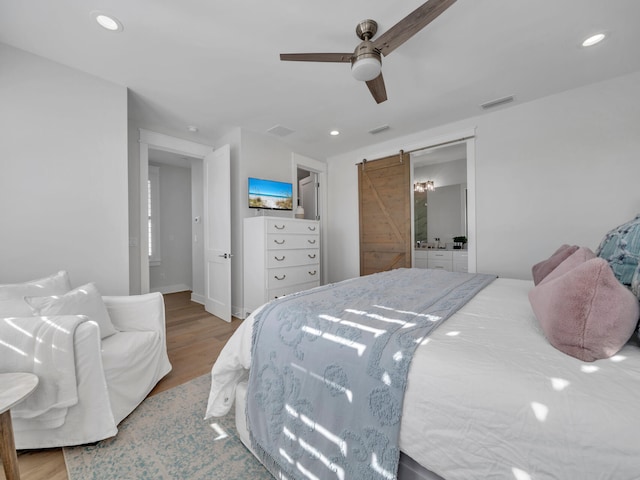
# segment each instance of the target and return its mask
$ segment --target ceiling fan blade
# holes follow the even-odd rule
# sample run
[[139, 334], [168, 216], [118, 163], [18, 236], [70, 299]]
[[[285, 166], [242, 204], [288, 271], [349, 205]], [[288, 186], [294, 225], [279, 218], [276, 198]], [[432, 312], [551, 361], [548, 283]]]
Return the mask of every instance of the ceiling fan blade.
[[385, 56], [386, 56], [401, 45], [431, 22], [452, 5], [457, 0], [430, 0], [416, 9], [374, 41], [374, 46]]
[[366, 82], [367, 86], [369, 89], [377, 104], [379, 104], [387, 100], [386, 89], [382, 73], [374, 79]]
[[280, 54], [280, 61], [300, 61], [323, 62], [331, 62], [350, 63], [353, 55], [352, 51], [351, 53], [302, 53]]

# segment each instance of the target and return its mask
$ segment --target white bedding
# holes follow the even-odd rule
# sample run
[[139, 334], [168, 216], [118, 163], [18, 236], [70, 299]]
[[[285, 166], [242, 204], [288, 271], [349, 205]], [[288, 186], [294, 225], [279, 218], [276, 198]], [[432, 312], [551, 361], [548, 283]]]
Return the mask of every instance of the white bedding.
[[[558, 479], [639, 479], [640, 473], [640, 347], [631, 343], [612, 359], [585, 363], [561, 353], [546, 341], [529, 305], [527, 293], [534, 286], [530, 281], [497, 279], [442, 325], [417, 349], [409, 374], [400, 435], [400, 448], [423, 466], [447, 479], [504, 479], [527, 480]], [[212, 385], [206, 417], [224, 415], [232, 405], [237, 383], [243, 379], [250, 365], [251, 326], [253, 316], [249, 316], [228, 342], [212, 369]]]

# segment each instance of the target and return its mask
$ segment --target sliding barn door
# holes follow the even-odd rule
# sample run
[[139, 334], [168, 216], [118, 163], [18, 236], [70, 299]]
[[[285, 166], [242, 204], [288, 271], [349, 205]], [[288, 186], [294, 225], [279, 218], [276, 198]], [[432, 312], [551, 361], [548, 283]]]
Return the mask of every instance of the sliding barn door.
[[404, 267], [411, 267], [411, 253], [412, 249], [411, 232], [410, 189], [410, 164], [409, 155], [398, 154], [394, 156], [372, 161], [365, 161], [358, 165], [359, 194], [360, 244], [360, 274], [364, 275]]

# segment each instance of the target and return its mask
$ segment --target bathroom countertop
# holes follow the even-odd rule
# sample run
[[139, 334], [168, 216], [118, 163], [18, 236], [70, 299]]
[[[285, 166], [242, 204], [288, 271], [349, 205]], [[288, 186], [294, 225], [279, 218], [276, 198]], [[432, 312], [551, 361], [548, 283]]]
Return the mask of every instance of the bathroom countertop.
[[467, 248], [460, 249], [448, 248], [440, 248], [438, 249], [434, 248], [414, 247], [415, 252], [416, 251], [467, 251]]

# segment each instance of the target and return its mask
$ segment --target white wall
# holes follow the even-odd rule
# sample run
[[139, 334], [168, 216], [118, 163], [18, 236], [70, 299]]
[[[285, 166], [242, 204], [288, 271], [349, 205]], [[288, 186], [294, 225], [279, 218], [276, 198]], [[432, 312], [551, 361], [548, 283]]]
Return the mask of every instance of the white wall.
[[192, 280], [192, 219], [191, 170], [187, 168], [161, 164], [156, 164], [159, 168], [159, 198], [160, 230], [159, 234], [161, 261], [158, 266], [150, 266], [149, 270], [150, 290], [166, 293], [191, 290]]
[[293, 211], [278, 212], [274, 211], [259, 211], [248, 208], [248, 189], [247, 178], [252, 177], [291, 183], [298, 181], [292, 175], [292, 151], [290, 147], [276, 138], [243, 130], [242, 135], [242, 168], [244, 176], [240, 178], [242, 212], [245, 218], [258, 215], [293, 217]]
[[93, 280], [103, 294], [117, 295], [129, 293], [127, 178], [127, 92], [125, 88], [0, 43], [0, 223], [2, 230], [0, 237], [0, 283], [16, 282], [41, 277], [62, 269], [68, 270], [74, 287]]
[[329, 281], [337, 281], [359, 275], [357, 176], [355, 164], [363, 158], [374, 159], [410, 146], [427, 145], [436, 138], [476, 127], [476, 209], [477, 271], [517, 278], [530, 278], [531, 265], [548, 256], [562, 243], [574, 243], [595, 249], [604, 234], [611, 228], [628, 220], [640, 211], [640, 190], [637, 186], [640, 170], [638, 155], [640, 148], [640, 72], [576, 89], [415, 134], [328, 159], [329, 177]]

